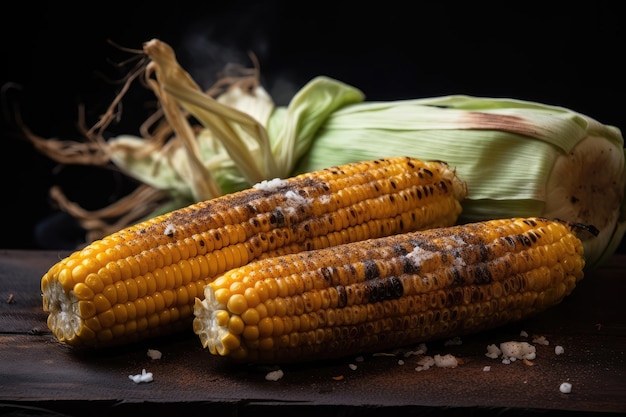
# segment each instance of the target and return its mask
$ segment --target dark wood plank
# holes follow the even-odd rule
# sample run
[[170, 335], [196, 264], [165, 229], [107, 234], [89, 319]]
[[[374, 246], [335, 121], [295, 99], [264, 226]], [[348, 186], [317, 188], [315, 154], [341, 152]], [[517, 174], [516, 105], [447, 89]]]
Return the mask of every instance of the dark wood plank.
[[[283, 366], [284, 377], [277, 381], [267, 381], [264, 376], [271, 368], [234, 365], [203, 350], [193, 332], [95, 353], [81, 352], [56, 342], [46, 327], [46, 314], [42, 311], [39, 281], [46, 269], [66, 254], [47, 251], [0, 250], [0, 411], [18, 415], [28, 409], [28, 415], [48, 415], [59, 412], [68, 415], [112, 415], [127, 415], [150, 411], [190, 412], [196, 409], [225, 414], [249, 415], [260, 410], [282, 415], [328, 413], [332, 415], [382, 415], [394, 410], [415, 414], [422, 411], [435, 415], [467, 415], [472, 412], [488, 415], [546, 414], [553, 415], [626, 413], [626, 312], [622, 301], [626, 292], [626, 255], [616, 255], [601, 269], [590, 271], [571, 296], [558, 306], [534, 318], [462, 339], [462, 345], [445, 346], [443, 342], [428, 343], [429, 354], [452, 353], [465, 362], [455, 369], [437, 368], [416, 372], [416, 358], [365, 355], [362, 363], [353, 358], [315, 363]], [[537, 358], [531, 367], [518, 362], [507, 365], [485, 356], [486, 345], [511, 340], [528, 340], [520, 337], [520, 330], [546, 337], [550, 345], [537, 345]], [[127, 377], [144, 369], [154, 374], [154, 382], [136, 385]], [[147, 349], [157, 349], [164, 354], [159, 361], [147, 357]], [[558, 386], [565, 381], [572, 383], [572, 393], [562, 395]], [[564, 355], [554, 354], [555, 344], [565, 347]], [[491, 366], [489, 373], [482, 369]]]

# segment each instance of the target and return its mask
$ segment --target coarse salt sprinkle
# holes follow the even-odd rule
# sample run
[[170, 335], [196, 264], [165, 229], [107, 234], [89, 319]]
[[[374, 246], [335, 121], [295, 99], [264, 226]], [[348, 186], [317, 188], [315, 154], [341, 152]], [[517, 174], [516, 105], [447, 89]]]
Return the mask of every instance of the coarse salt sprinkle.
[[263, 180], [258, 183], [253, 185], [253, 189], [254, 188], [258, 190], [269, 191], [275, 191], [279, 188], [286, 185], [288, 183], [285, 179], [275, 178], [270, 180]]
[[284, 373], [282, 370], [278, 369], [278, 370], [268, 372], [265, 377], [266, 380], [271, 381], [277, 381], [281, 379], [284, 375]]
[[141, 374], [133, 375], [129, 375], [129, 379], [133, 381], [135, 384], [151, 382], [153, 381], [153, 375], [151, 372], [147, 372], [145, 371], [147, 370], [143, 369]]
[[148, 349], [147, 352], [147, 356], [154, 360], [158, 360], [162, 358], [162, 354], [160, 351], [153, 349]]
[[573, 384], [566, 382], [562, 382], [559, 388], [560, 392], [565, 393], [571, 393], [572, 385]]

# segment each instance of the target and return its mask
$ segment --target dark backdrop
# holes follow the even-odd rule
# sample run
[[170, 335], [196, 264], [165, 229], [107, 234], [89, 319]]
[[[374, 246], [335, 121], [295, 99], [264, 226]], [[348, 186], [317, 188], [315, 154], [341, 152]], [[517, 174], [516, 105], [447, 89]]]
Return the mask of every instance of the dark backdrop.
[[[106, 81], [122, 74], [112, 63], [128, 57], [106, 41], [138, 50], [145, 41], [158, 37], [174, 47], [181, 63], [204, 88], [213, 82], [216, 74], [228, 61], [251, 65], [247, 53], [252, 50], [259, 60], [264, 84], [279, 104], [285, 104], [291, 94], [316, 75], [327, 75], [363, 89], [369, 100], [387, 100], [457, 94], [518, 98], [567, 107], [625, 130], [623, 58], [624, 19], [617, 2], [601, 2], [551, 4], [547, 2], [492, 3], [439, 1], [435, 2], [312, 2], [247, 1], [211, 2], [176, 1], [165, 3], [138, 1], [82, 2], [72, 6], [54, 2], [35, 4], [24, 2], [7, 6], [2, 27], [3, 83], [10, 81], [22, 89], [11, 88], [3, 97], [2, 165], [2, 214], [4, 229], [0, 236], [0, 248], [40, 248], [43, 244], [34, 238], [34, 226], [54, 213], [47, 194], [53, 184], [61, 185], [70, 198], [89, 208], [98, 208], [127, 192], [134, 186], [111, 172], [77, 166], [59, 166], [11, 134], [11, 127], [6, 118], [7, 102], [19, 104], [24, 121], [40, 136], [73, 139], [80, 138], [76, 125], [79, 104], [84, 103], [89, 121], [94, 122], [110, 102], [117, 88]], [[131, 133], [151, 110], [143, 106], [145, 90], [135, 89], [125, 102], [136, 106], [125, 105], [122, 122], [112, 128], [118, 133]]]

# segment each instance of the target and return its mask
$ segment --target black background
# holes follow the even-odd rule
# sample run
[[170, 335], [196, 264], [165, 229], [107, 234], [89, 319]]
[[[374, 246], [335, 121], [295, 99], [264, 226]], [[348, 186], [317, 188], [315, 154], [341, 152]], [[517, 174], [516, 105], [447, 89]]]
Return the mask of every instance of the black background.
[[[106, 78], [118, 78], [126, 72], [112, 64], [130, 57], [107, 41], [139, 50], [144, 42], [157, 37], [175, 48], [179, 61], [202, 87], [211, 86], [217, 72], [229, 61], [251, 66], [247, 52], [253, 52], [259, 60], [263, 84], [281, 106], [299, 88], [316, 75], [327, 75], [362, 89], [368, 100], [390, 100], [454, 94], [517, 98], [568, 107], [626, 131], [626, 121], [622, 101], [625, 91], [623, 60], [624, 17], [618, 9], [619, 2], [558, 3], [546, 2], [377, 2], [257, 2], [241, 1], [219, 2], [83, 2], [71, 5], [58, 2], [5, 4], [2, 29], [3, 81], [19, 87], [3, 92], [2, 162], [1, 167], [3, 232], [0, 239], [0, 248], [43, 248], [43, 243], [34, 239], [34, 226], [55, 212], [48, 197], [49, 187], [60, 184], [69, 198], [89, 209], [99, 208], [129, 191], [133, 184], [111, 172], [89, 167], [58, 165], [15, 136], [7, 109], [8, 103], [18, 103], [25, 123], [38, 135], [66, 139], [81, 139], [76, 126], [79, 104], [85, 104], [88, 123], [94, 123], [115, 96], [118, 86], [109, 83]], [[111, 127], [111, 133], [133, 133], [151, 110], [146, 104], [155, 97], [138, 86], [126, 98], [121, 122]]]

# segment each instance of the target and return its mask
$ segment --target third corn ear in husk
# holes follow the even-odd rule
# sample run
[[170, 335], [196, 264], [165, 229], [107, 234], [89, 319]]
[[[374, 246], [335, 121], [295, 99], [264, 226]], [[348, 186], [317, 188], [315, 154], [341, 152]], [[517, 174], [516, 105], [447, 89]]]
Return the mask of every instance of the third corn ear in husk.
[[311, 147], [297, 165], [296, 171], [307, 171], [323, 165], [370, 158], [383, 154], [410, 154], [425, 160], [444, 160], [457, 169], [457, 175], [468, 182], [469, 194], [463, 204], [461, 223], [514, 216], [540, 216], [563, 219], [597, 227], [599, 235], [585, 237], [585, 252], [589, 266], [598, 265], [615, 252], [623, 237], [626, 226], [626, 214], [624, 200], [626, 177], [623, 136], [617, 128], [603, 124], [587, 116], [565, 108], [518, 100], [474, 97], [460, 95], [406, 101], [352, 104], [332, 113], [318, 131]]
[[[276, 106], [271, 97], [259, 82], [247, 83], [233, 82], [218, 95], [203, 91], [177, 61], [173, 48], [156, 38], [144, 43], [143, 51], [150, 61], [146, 71], [146, 79], [158, 98], [172, 132], [166, 145], [155, 145], [154, 137], [122, 135], [100, 142], [98, 147], [116, 167], [150, 188], [160, 191], [169, 198], [154, 214], [249, 187], [263, 180], [286, 177], [331, 166], [377, 158], [407, 155], [424, 160], [446, 161], [468, 185], [469, 193], [464, 202], [460, 223], [500, 218], [542, 216], [561, 219], [595, 227], [600, 233], [583, 237], [587, 268], [601, 265], [618, 247], [626, 230], [626, 206], [624, 200], [626, 181], [624, 141], [619, 129], [567, 108], [513, 99], [475, 97], [460, 95], [381, 102], [367, 101], [362, 90], [337, 80], [323, 76], [316, 77], [295, 93], [287, 106]], [[189, 115], [199, 124], [192, 128]], [[45, 143], [31, 134], [37, 144]], [[142, 208], [139, 200], [133, 210]], [[49, 156], [60, 158], [50, 150]]]
[[[308, 172], [330, 166], [392, 155], [409, 155], [424, 160], [446, 161], [468, 185], [469, 193], [463, 204], [462, 223], [501, 218], [538, 216], [569, 221], [595, 227], [600, 232], [583, 237], [588, 268], [600, 265], [616, 251], [626, 231], [626, 174], [624, 140], [620, 130], [567, 108], [514, 99], [490, 98], [455, 95], [421, 99], [378, 102], [365, 101], [365, 96], [359, 89], [328, 77], [321, 76], [312, 80], [297, 93], [286, 108], [274, 107], [265, 120], [260, 121], [268, 135], [276, 165], [283, 170], [265, 173], [269, 177]], [[186, 95], [179, 95], [180, 102], [185, 107]]]

